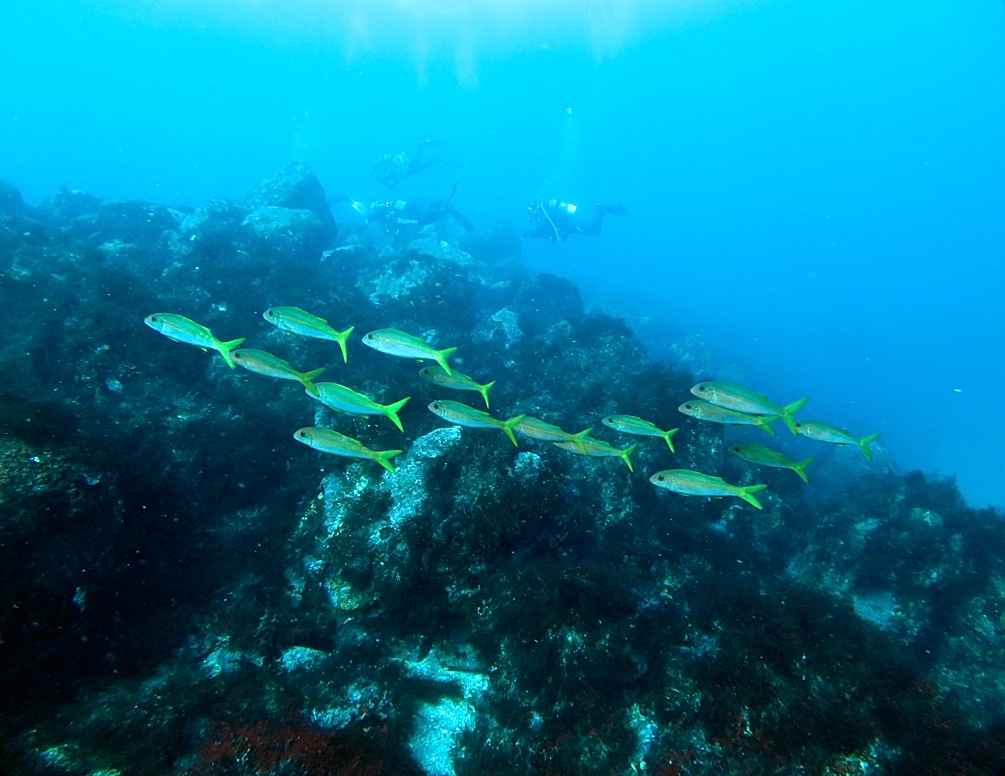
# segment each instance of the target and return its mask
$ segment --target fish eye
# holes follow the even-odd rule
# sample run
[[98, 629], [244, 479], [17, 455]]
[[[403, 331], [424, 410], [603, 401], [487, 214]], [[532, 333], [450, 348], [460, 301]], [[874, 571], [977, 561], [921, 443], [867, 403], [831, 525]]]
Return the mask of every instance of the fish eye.
[[156, 316], [150, 316], [149, 319], [149, 321], [153, 322], [157, 322], [157, 320], [158, 320]]
[[687, 409], [692, 409], [692, 405], [690, 404], [686, 404], [685, 407]]
[[700, 385], [696, 388], [700, 391], [705, 391], [706, 389], [707, 388], [703, 385]]

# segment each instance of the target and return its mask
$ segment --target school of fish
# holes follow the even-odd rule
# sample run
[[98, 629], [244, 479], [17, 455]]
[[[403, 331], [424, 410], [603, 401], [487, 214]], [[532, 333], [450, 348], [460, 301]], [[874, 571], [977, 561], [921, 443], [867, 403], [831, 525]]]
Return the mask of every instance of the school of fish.
[[[486, 412], [453, 400], [436, 400], [427, 405], [430, 411], [450, 423], [470, 428], [500, 430], [518, 447], [517, 435], [548, 443], [584, 457], [619, 457], [631, 472], [635, 471], [630, 457], [639, 444], [619, 448], [591, 436], [593, 426], [573, 434], [537, 418], [519, 414], [502, 421], [489, 413], [489, 391], [497, 381], [482, 383], [451, 368], [448, 361], [458, 348], [435, 349], [421, 338], [395, 329], [378, 329], [362, 336], [363, 344], [379, 352], [403, 358], [434, 361], [436, 365], [422, 368], [418, 375], [433, 384], [449, 390], [478, 392], [484, 400]], [[308, 396], [337, 411], [363, 415], [385, 415], [402, 433], [405, 429], [398, 415], [411, 396], [384, 405], [342, 384], [314, 382], [327, 367], [301, 372], [281, 358], [261, 350], [240, 347], [246, 339], [220, 340], [206, 327], [175, 313], [156, 313], [144, 318], [144, 324], [173, 340], [218, 352], [232, 370], [238, 366], [260, 375], [300, 382]], [[678, 411], [697, 420], [736, 426], [756, 426], [772, 436], [778, 436], [771, 424], [780, 419], [792, 434], [829, 444], [858, 446], [868, 460], [872, 460], [871, 446], [880, 434], [857, 437], [843, 428], [818, 420], [797, 420], [795, 416], [810, 401], [807, 397], [782, 406], [771, 401], [766, 396], [730, 382], [699, 382], [690, 391], [696, 397], [681, 404]], [[736, 497], [758, 509], [764, 508], [755, 495], [769, 487], [763, 484], [744, 486], [732, 485], [719, 477], [687, 469], [666, 469], [648, 477], [654, 486], [687, 496]], [[348, 363], [347, 343], [355, 327], [338, 332], [327, 321], [297, 307], [283, 306], [266, 309], [262, 317], [283, 332], [338, 343], [344, 363]], [[359, 441], [328, 428], [303, 427], [292, 434], [296, 440], [318, 451], [342, 457], [372, 460], [394, 474], [391, 460], [403, 450], [374, 451]], [[816, 459], [794, 462], [783, 453], [758, 444], [733, 444], [728, 452], [753, 465], [789, 469], [808, 484], [807, 467]], [[616, 414], [603, 418], [602, 423], [620, 433], [640, 437], [662, 438], [674, 454], [673, 438], [681, 429], [663, 430], [650, 421], [632, 415]]]

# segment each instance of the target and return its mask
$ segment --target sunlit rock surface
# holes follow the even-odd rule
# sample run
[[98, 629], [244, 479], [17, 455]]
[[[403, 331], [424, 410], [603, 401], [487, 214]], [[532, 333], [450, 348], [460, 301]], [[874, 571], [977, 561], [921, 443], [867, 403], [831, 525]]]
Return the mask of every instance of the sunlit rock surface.
[[[430, 227], [400, 250], [364, 226], [337, 227], [311, 170], [294, 164], [241, 201], [213, 201], [196, 209], [109, 201], [66, 190], [31, 208], [11, 185], [0, 186], [0, 292], [6, 320], [0, 410], [0, 770], [11, 773], [370, 774], [994, 774], [1005, 756], [1005, 528], [998, 513], [968, 509], [950, 480], [891, 472], [880, 460], [860, 474], [838, 450], [824, 450], [809, 487], [786, 471], [757, 469], [724, 454], [739, 432], [690, 420], [675, 411], [696, 379], [675, 365], [651, 362], [625, 322], [585, 312], [577, 288], [559, 277], [530, 275], [519, 263], [519, 241], [502, 228], [468, 237]], [[389, 326], [422, 336], [438, 348], [459, 347], [451, 363], [479, 381], [498, 380], [490, 396], [496, 418], [525, 414], [623, 446], [638, 442], [634, 476], [618, 458], [587, 458], [523, 437], [516, 449], [499, 430], [450, 427], [425, 409], [437, 397], [482, 404], [476, 393], [449, 393], [418, 377], [420, 364], [364, 348], [359, 335]], [[388, 403], [409, 395], [401, 433], [383, 417], [335, 413], [309, 398], [299, 384], [228, 368], [220, 356], [163, 338], [142, 323], [155, 311], [187, 314], [225, 341], [245, 336], [247, 343]], [[767, 483], [761, 512], [734, 500], [687, 498], [653, 489], [647, 476], [663, 468], [695, 468], [740, 484]], [[329, 457], [298, 444], [291, 434], [304, 425], [328, 425], [378, 450], [401, 449], [393, 475], [371, 462]], [[261, 313], [274, 305], [298, 305], [354, 332], [346, 365], [334, 343], [295, 337], [270, 326]], [[662, 439], [621, 437], [600, 422], [614, 412], [640, 415], [665, 428], [681, 426], [672, 455]], [[688, 362], [685, 342], [665, 347]]]

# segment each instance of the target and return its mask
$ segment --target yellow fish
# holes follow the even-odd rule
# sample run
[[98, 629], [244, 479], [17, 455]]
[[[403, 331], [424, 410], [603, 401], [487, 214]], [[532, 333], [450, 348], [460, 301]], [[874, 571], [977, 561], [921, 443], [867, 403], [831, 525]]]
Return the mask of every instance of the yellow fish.
[[236, 368], [230, 352], [244, 342], [244, 338], [223, 342], [217, 339], [208, 328], [180, 315], [167, 313], [158, 313], [147, 316], [143, 321], [149, 327], [175, 341], [197, 346], [205, 350], [214, 350], [218, 352], [232, 369]]
[[363, 445], [359, 441], [329, 429], [314, 427], [307, 427], [297, 430], [293, 435], [295, 439], [312, 448], [327, 453], [345, 457], [374, 460], [393, 474], [395, 471], [389, 460], [403, 452], [402, 450], [373, 451]]
[[316, 397], [318, 393], [314, 385], [313, 380], [325, 371], [325, 367], [305, 373], [301, 373], [292, 367], [288, 362], [262, 350], [238, 348], [230, 354], [234, 362], [250, 371], [267, 376], [283, 379], [299, 381], [311, 395]]
[[338, 342], [344, 359], [347, 364], [347, 355], [346, 342], [355, 327], [351, 327], [343, 332], [338, 332], [323, 319], [296, 307], [282, 306], [270, 308], [263, 313], [264, 318], [281, 330], [307, 337]]
[[493, 381], [483, 385], [479, 384], [470, 377], [455, 371], [448, 373], [439, 365], [423, 368], [419, 373], [421, 377], [433, 383], [452, 390], [471, 391], [478, 391], [482, 396], [488, 410], [489, 406], [488, 392], [497, 382]]
[[713, 497], [734, 496], [742, 499], [758, 509], [764, 509], [753, 494], [766, 489], [767, 485], [761, 484], [743, 487], [726, 483], [722, 478], [684, 469], [674, 469], [657, 472], [649, 478], [655, 486], [685, 495], [709, 496]]
[[458, 402], [440, 400], [429, 403], [428, 408], [435, 414], [451, 423], [472, 428], [497, 428], [503, 431], [515, 446], [519, 446], [513, 432], [514, 427], [524, 419], [524, 415], [517, 416], [505, 421], [497, 419], [487, 413]]
[[780, 417], [793, 434], [796, 435], [794, 413], [803, 408], [810, 399], [805, 398], [788, 405], [783, 406], [772, 403], [765, 395], [754, 392], [735, 384], [723, 382], [703, 382], [693, 386], [690, 393], [717, 406], [748, 414], [772, 416]]
[[436, 361], [448, 376], [454, 374], [445, 360], [456, 352], [456, 347], [437, 350], [433, 348], [420, 338], [395, 329], [381, 329], [367, 333], [363, 338], [364, 344], [380, 352], [400, 357], [420, 359], [430, 359]]
[[627, 448], [623, 449], [616, 448], [604, 441], [590, 438], [581, 438], [579, 444], [571, 441], [564, 441], [554, 443], [560, 448], [591, 457], [618, 457], [623, 460], [631, 472], [635, 472], [630, 459], [631, 454], [636, 450], [638, 444], [633, 444]]
[[397, 413], [406, 405], [410, 396], [389, 405], [382, 405], [375, 402], [368, 397], [340, 384], [334, 383], [316, 383], [317, 398], [320, 402], [333, 409], [353, 414], [371, 415], [382, 414], [389, 418], [402, 432], [403, 427]]
[[765, 416], [759, 415], [751, 415], [717, 406], [702, 400], [691, 400], [679, 406], [678, 410], [682, 413], [700, 420], [732, 425], [753, 425], [759, 427], [772, 436], [777, 436], [770, 424], [779, 418], [774, 415]]
[[587, 454], [583, 441], [592, 431], [592, 426], [576, 434], [567, 433], [559, 427], [526, 415], [516, 426], [515, 430], [523, 435], [533, 439], [552, 442], [569, 442], [575, 445], [582, 454]]
[[730, 446], [729, 452], [744, 460], [757, 465], [793, 470], [804, 482], [810, 482], [805, 470], [816, 458], [811, 458], [801, 462], [793, 462], [782, 453], [757, 444], [739, 444]]
[[661, 430], [654, 424], [636, 416], [624, 415], [612, 415], [602, 419], [604, 424], [620, 432], [640, 436], [659, 437], [664, 439], [672, 452], [676, 452], [671, 439], [680, 429], [676, 428], [665, 431]]
[[858, 439], [845, 429], [819, 421], [810, 420], [796, 423], [796, 430], [798, 434], [814, 440], [838, 445], [853, 444], [858, 445], [867, 459], [872, 461], [872, 452], [869, 446], [880, 436], [880, 432]]

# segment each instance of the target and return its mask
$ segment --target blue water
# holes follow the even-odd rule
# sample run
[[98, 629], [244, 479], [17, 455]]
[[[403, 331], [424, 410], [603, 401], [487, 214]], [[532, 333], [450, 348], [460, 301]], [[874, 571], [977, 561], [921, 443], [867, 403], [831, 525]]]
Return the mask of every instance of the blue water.
[[457, 180], [456, 205], [483, 226], [507, 221], [522, 229], [527, 203], [541, 195], [561, 197], [590, 210], [593, 202], [621, 202], [633, 217], [608, 219], [600, 238], [573, 237], [564, 245], [524, 242], [524, 259], [531, 267], [568, 276], [580, 284], [588, 301], [634, 320], [655, 355], [683, 349], [706, 360], [710, 375], [735, 377], [783, 402], [813, 396], [804, 416], [828, 420], [863, 435], [880, 430], [882, 445], [898, 466], [956, 475], [969, 503], [1005, 505], [1005, 141], [1005, 4], [1000, 0], [891, 2], [784, 0], [660, 3], [462, 3], [184, 2], [0, 1], [0, 173], [35, 203], [65, 186], [107, 197], [199, 204], [213, 197], [240, 196], [293, 158], [311, 163], [328, 190], [368, 202], [387, 195], [370, 175], [379, 154], [412, 149], [422, 138], [443, 138], [449, 164], [409, 180], [396, 195], [444, 196]]

